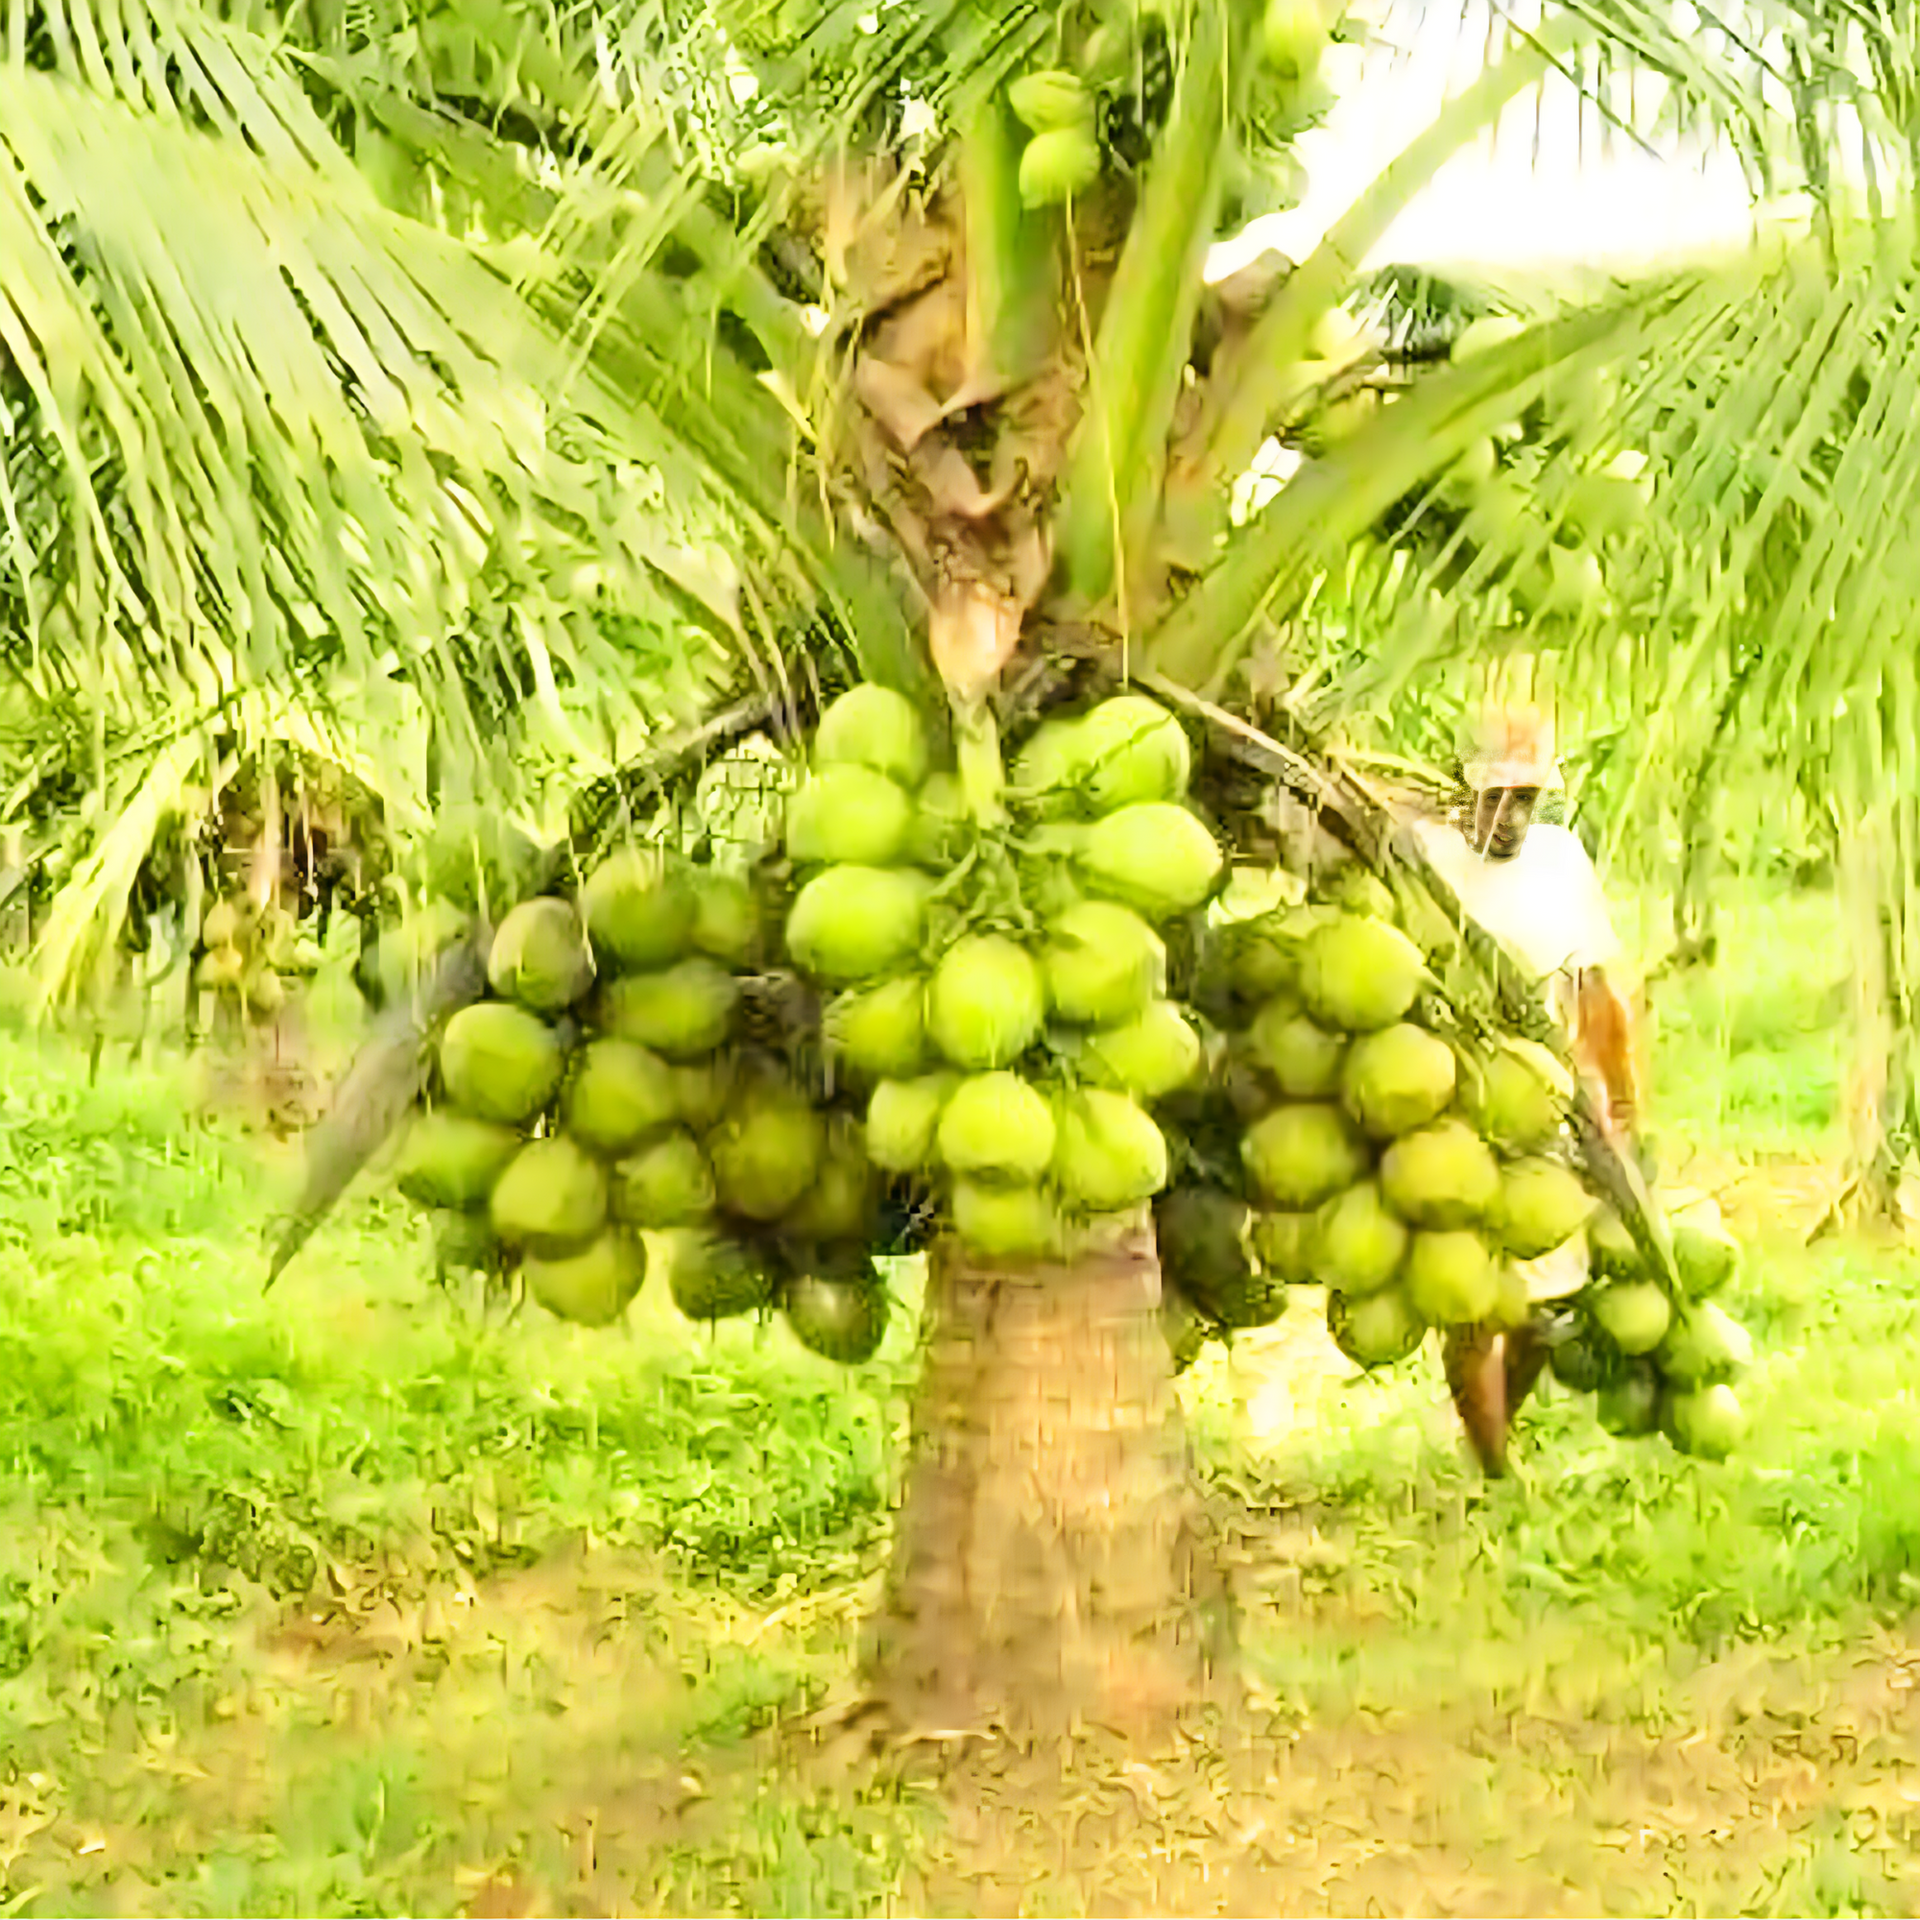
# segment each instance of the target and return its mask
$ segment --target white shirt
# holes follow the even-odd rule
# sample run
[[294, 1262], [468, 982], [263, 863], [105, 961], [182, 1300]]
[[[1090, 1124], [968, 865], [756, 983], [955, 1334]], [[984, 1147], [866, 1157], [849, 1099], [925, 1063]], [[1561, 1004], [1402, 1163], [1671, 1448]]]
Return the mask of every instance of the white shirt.
[[1562, 826], [1532, 825], [1515, 857], [1505, 861], [1487, 860], [1477, 853], [1458, 829], [1442, 821], [1421, 818], [1413, 823], [1427, 858], [1455, 894], [1463, 910], [1510, 951], [1532, 980], [1543, 983], [1580, 968], [1617, 966], [1622, 953], [1600, 882], [1583, 844], [1572, 831]]

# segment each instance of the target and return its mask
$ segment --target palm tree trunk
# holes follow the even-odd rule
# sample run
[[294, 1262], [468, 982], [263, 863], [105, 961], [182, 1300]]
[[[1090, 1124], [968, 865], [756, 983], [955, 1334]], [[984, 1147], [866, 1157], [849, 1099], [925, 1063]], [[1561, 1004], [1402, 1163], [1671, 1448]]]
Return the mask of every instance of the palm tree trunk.
[[1138, 1737], [1171, 1728], [1208, 1699], [1229, 1619], [1225, 1590], [1208, 1548], [1160, 1317], [1161, 1278], [1150, 1219], [1146, 1215], [1069, 1264], [981, 1265], [950, 1241], [936, 1249], [929, 1267], [925, 1355], [886, 1597], [869, 1639], [867, 1669], [874, 1697], [899, 1732], [989, 1731], [1049, 1739], [1100, 1726]]

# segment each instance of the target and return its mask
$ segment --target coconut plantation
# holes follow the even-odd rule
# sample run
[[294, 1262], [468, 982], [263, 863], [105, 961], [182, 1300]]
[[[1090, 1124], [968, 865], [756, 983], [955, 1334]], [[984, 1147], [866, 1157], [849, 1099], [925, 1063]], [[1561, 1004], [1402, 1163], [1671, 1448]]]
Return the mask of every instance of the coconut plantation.
[[[1920, 1900], [1915, 1561], [1920, 633], [1913, 632], [1914, 21], [1807, 0], [1711, 19], [1644, 0], [1494, 14], [1306, 0], [549, 8], [86, 1], [16, 7], [0, 61], [0, 1265], [0, 1914], [1910, 1914]], [[1736, 182], [1750, 215], [1723, 238], [1557, 268], [1433, 263], [1419, 209], [1524, 122]], [[1352, 132], [1405, 48], [1453, 77], [1372, 162]]]

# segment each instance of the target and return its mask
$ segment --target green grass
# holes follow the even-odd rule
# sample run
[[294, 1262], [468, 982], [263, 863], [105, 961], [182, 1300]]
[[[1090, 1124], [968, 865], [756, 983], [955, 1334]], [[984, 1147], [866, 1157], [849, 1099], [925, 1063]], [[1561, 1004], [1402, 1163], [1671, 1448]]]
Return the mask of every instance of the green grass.
[[[1722, 1469], [1600, 1434], [1583, 1402], [1551, 1390], [1530, 1410], [1522, 1473], [1489, 1489], [1468, 1475], [1430, 1362], [1375, 1382], [1303, 1375], [1307, 1420], [1267, 1444], [1249, 1439], [1226, 1362], [1207, 1359], [1192, 1386], [1196, 1447], [1232, 1529], [1247, 1666], [1287, 1738], [1235, 1822], [1074, 1860], [1022, 1836], [1018, 1810], [956, 1827], [919, 1799], [784, 1766], [764, 1729], [843, 1684], [883, 1552], [913, 1356], [911, 1284], [877, 1362], [851, 1375], [812, 1359], [780, 1327], [690, 1330], [651, 1288], [622, 1332], [581, 1334], [534, 1316], [504, 1323], [431, 1288], [418, 1228], [375, 1190], [356, 1198], [264, 1299], [259, 1238], [289, 1170], [186, 1120], [171, 1072], [117, 1069], [90, 1090], [67, 1053], [0, 1036], [0, 1914], [132, 1913], [1166, 1911], [1904, 1912], [1916, 1906], [1906, 1782], [1920, 1776], [1903, 1681], [1920, 1548], [1917, 1265], [1911, 1254], [1773, 1232], [1757, 1240], [1731, 1302], [1761, 1338], [1752, 1447]], [[1660, 1134], [1723, 1155], [1830, 1151], [1841, 1048], [1827, 991], [1842, 962], [1829, 904], [1754, 894], [1732, 903], [1721, 966], [1661, 988]], [[1120, 1885], [1150, 1854], [1169, 1878], [1151, 1896]]]

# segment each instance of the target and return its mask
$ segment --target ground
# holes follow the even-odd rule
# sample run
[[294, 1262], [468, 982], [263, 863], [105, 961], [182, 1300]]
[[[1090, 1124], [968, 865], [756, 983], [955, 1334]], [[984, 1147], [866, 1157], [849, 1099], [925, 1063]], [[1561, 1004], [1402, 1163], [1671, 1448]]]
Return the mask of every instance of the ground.
[[1488, 1489], [1468, 1474], [1430, 1361], [1382, 1381], [1350, 1381], [1303, 1301], [1274, 1334], [1203, 1362], [1186, 1385], [1197, 1453], [1236, 1575], [1255, 1709], [1247, 1735], [1182, 1769], [1139, 1756], [1072, 1781], [1000, 1772], [939, 1801], [910, 1775], [881, 1781], [795, 1729], [812, 1708], [828, 1731], [882, 1557], [912, 1349], [904, 1313], [875, 1366], [850, 1376], [811, 1360], [780, 1327], [692, 1333], [649, 1288], [629, 1330], [600, 1337], [433, 1298], [417, 1229], [372, 1187], [263, 1300], [258, 1233], [288, 1160], [185, 1120], [177, 1075], [116, 1068], [91, 1089], [59, 1046], [0, 1040], [0, 1915], [302, 1913], [1911, 1913], [1920, 1910], [1920, 1658], [1916, 1256], [1807, 1233], [1830, 1193], [1841, 1048], [1827, 989], [1845, 965], [1827, 901], [1767, 895], [1733, 913], [1721, 967], [1663, 993], [1658, 1123], [1665, 1164], [1721, 1191], [1754, 1245], [1734, 1303], [1762, 1339], [1753, 1448], [1722, 1469], [1607, 1440], [1582, 1404], [1551, 1390], [1529, 1414], [1519, 1475]]

